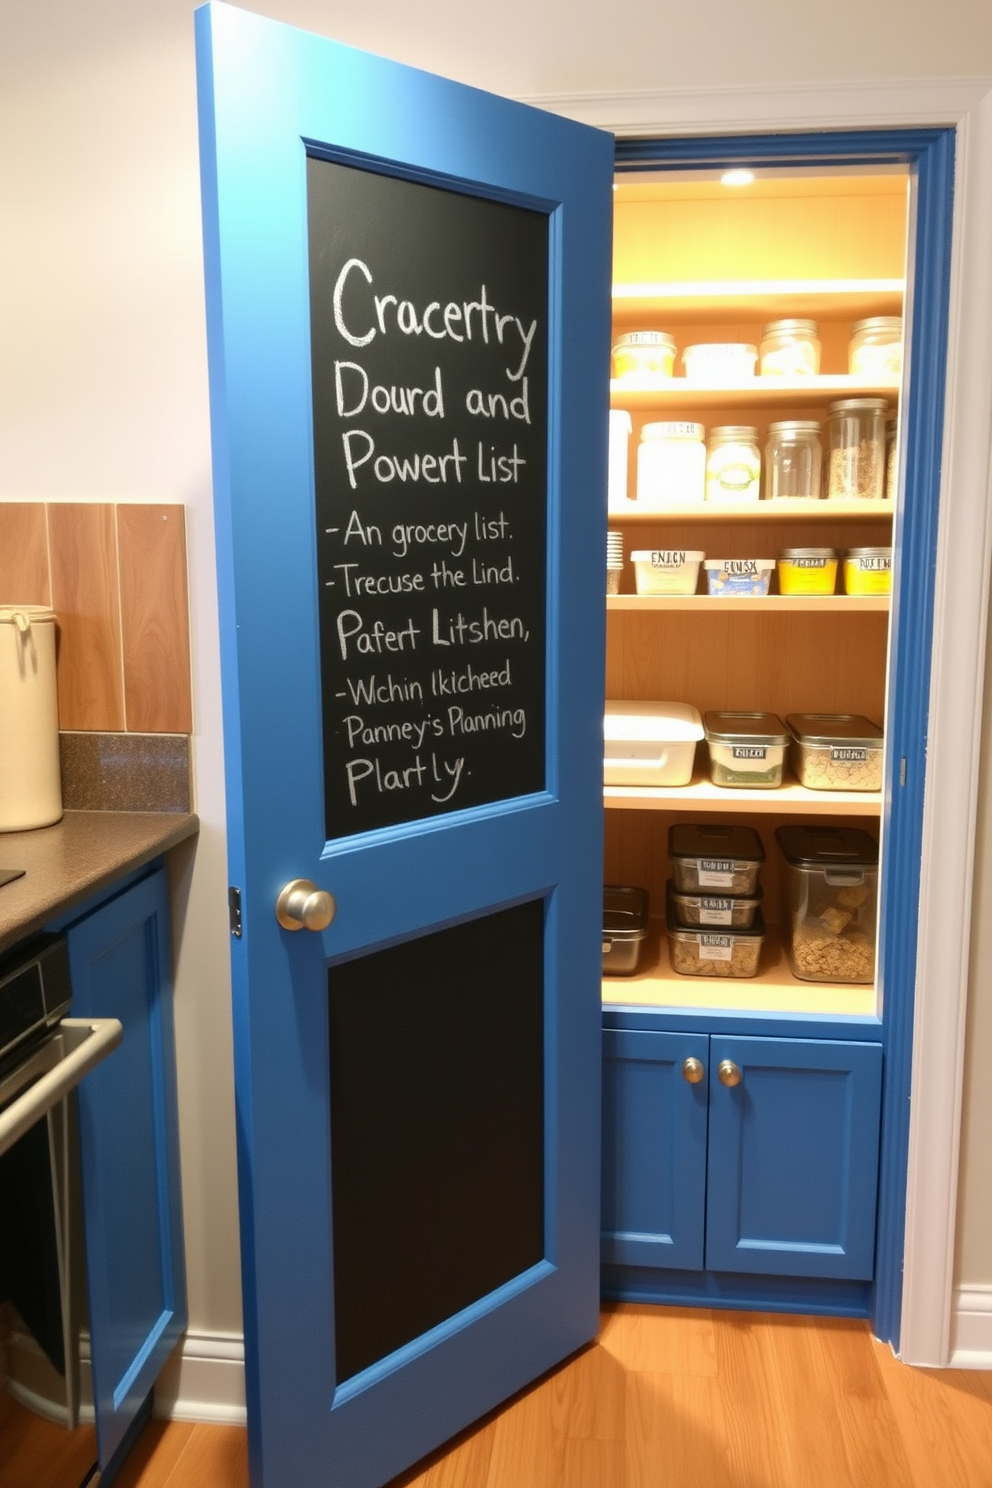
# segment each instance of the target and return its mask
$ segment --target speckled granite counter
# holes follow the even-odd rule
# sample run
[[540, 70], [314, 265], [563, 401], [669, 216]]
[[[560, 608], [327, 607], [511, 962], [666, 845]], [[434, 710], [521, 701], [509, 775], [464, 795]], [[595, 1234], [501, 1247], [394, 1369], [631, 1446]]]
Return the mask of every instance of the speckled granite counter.
[[33, 831], [0, 833], [0, 869], [25, 869], [25, 876], [0, 887], [0, 952], [42, 928], [45, 924], [199, 831], [198, 817], [193, 813], [105, 811], [67, 811], [59, 824]]

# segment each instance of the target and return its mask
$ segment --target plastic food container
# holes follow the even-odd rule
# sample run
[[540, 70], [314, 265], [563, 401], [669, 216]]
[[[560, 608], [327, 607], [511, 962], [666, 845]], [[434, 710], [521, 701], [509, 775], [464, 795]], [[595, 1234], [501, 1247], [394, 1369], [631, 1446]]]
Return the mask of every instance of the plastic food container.
[[692, 778], [696, 744], [704, 736], [699, 712], [691, 705], [674, 702], [634, 702], [623, 700], [607, 700], [604, 724], [604, 784], [622, 786], [680, 786], [689, 784]]
[[696, 592], [699, 568], [705, 556], [701, 550], [638, 550], [630, 554], [635, 567], [636, 590], [638, 594], [669, 594], [690, 595]]
[[681, 893], [702, 893], [711, 891], [729, 897], [755, 897], [758, 885], [758, 875], [765, 856], [760, 836], [753, 828], [712, 823], [703, 824], [675, 823], [669, 828], [668, 845], [674, 888]]
[[817, 321], [805, 319], [782, 319], [764, 326], [760, 347], [760, 372], [762, 376], [797, 378], [819, 374], [821, 349]]
[[901, 375], [903, 358], [903, 323], [901, 317], [873, 317], [856, 322], [853, 326], [849, 349], [849, 373], [869, 379], [877, 377], [897, 377]]
[[615, 370], [617, 378], [654, 376], [669, 377], [673, 375], [676, 347], [675, 339], [666, 332], [645, 330], [628, 333], [620, 337], [612, 349]]
[[608, 460], [608, 505], [611, 510], [617, 508], [623, 509], [627, 504], [629, 441], [632, 430], [632, 420], [629, 412], [622, 410], [611, 410], [609, 417]]
[[775, 559], [708, 559], [704, 560], [709, 595], [725, 596], [736, 595], [765, 596], [769, 593], [770, 578], [775, 565]]
[[804, 548], [784, 549], [778, 559], [779, 590], [784, 595], [833, 595], [835, 591], [838, 566], [838, 553], [835, 549]]
[[892, 547], [866, 547], [847, 550], [844, 559], [844, 580], [845, 592], [849, 595], [890, 595], [892, 584], [891, 577]]
[[742, 978], [752, 977], [757, 973], [764, 936], [764, 925], [759, 909], [749, 930], [728, 928], [723, 930], [687, 929], [678, 923], [673, 901], [670, 895], [667, 907], [667, 929], [671, 967], [676, 974], [713, 977]]
[[711, 780], [718, 786], [763, 789], [774, 789], [782, 785], [784, 760], [791, 737], [777, 715], [765, 712], [711, 711], [704, 715], [704, 731], [709, 751]]
[[886, 466], [884, 499], [893, 500], [895, 496], [898, 478], [898, 415], [891, 415], [886, 418], [885, 434], [886, 448], [885, 460]]
[[875, 966], [878, 848], [867, 832], [849, 828], [789, 826], [776, 829], [776, 837], [788, 867], [789, 927], [789, 955], [794, 974], [801, 979], [820, 982], [871, 983]]
[[821, 496], [822, 451], [820, 441], [821, 426], [817, 421], [789, 420], [769, 424], [765, 455], [766, 483], [766, 498], [775, 500], [789, 498], [816, 499]]
[[637, 971], [642, 944], [648, 933], [649, 897], [644, 888], [604, 884], [603, 895], [602, 969], [603, 975], [629, 975]]
[[714, 927], [727, 927], [735, 929], [751, 929], [761, 902], [760, 886], [753, 897], [735, 897], [701, 893], [693, 894], [682, 893], [670, 886], [669, 893], [678, 927], [692, 929]]
[[866, 398], [840, 400], [827, 406], [828, 465], [826, 494], [829, 499], [883, 499], [885, 486], [885, 418], [888, 406], [884, 399]]
[[743, 343], [704, 343], [687, 346], [683, 351], [682, 360], [686, 377], [711, 384], [735, 383], [753, 377], [758, 354], [756, 346]]
[[761, 461], [757, 428], [750, 426], [720, 426], [711, 428], [707, 444], [705, 495], [708, 501], [757, 501], [759, 497]]
[[793, 737], [792, 764], [800, 783], [807, 788], [819, 790], [878, 791], [882, 786], [883, 730], [865, 717], [858, 715], [801, 713], [787, 715], [786, 722]]
[[615, 595], [620, 593], [620, 585], [623, 566], [623, 554], [624, 536], [622, 532], [610, 530], [607, 534], [607, 595]]
[[640, 506], [652, 508], [698, 503], [704, 500], [706, 455], [703, 424], [684, 421], [663, 421], [646, 424], [642, 427], [637, 457], [637, 501]]

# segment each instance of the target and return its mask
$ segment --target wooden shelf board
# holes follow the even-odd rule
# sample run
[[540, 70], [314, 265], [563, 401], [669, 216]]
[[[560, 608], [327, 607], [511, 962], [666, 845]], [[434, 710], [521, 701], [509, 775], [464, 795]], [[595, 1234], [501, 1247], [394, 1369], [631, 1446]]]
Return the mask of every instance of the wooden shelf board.
[[809, 595], [787, 596], [779, 595], [757, 596], [740, 595], [714, 596], [706, 594], [687, 595], [621, 595], [607, 597], [607, 611], [630, 611], [634, 612], [663, 611], [701, 612], [712, 611], [722, 613], [749, 611], [754, 613], [817, 612], [825, 614], [839, 613], [887, 612], [890, 602], [889, 596], [861, 596], [843, 595], [821, 596]]
[[723, 1009], [736, 1013], [770, 1012], [784, 1015], [797, 1014], [851, 1016], [874, 1016], [877, 1010], [874, 986], [802, 982], [793, 976], [776, 926], [767, 927], [758, 973], [754, 978], [717, 978], [686, 976], [674, 973], [670, 967], [667, 938], [662, 921], [653, 921], [641, 959], [642, 970], [629, 977], [603, 977], [602, 1000], [605, 1005], [616, 1006]]
[[843, 374], [792, 378], [755, 376], [738, 382], [719, 385], [682, 376], [664, 377], [626, 377], [611, 379], [611, 406], [618, 409], [663, 411], [684, 407], [695, 409], [759, 406], [765, 404], [787, 407], [806, 406], [826, 398], [869, 397], [898, 398], [901, 383], [898, 377], [869, 379]]
[[652, 312], [690, 315], [697, 320], [731, 311], [746, 317], [774, 319], [784, 316], [845, 319], [902, 312], [906, 281], [900, 278], [876, 279], [711, 280], [666, 282], [652, 281], [614, 283], [612, 292], [615, 317], [625, 319]]
[[779, 788], [766, 790], [718, 786], [697, 770], [690, 785], [681, 787], [604, 786], [604, 808], [715, 813], [737, 812], [744, 808], [748, 813], [779, 815], [793, 813], [812, 816], [842, 815], [880, 817], [882, 803], [881, 792], [835, 791], [810, 790], [791, 778]]
[[803, 520], [828, 521], [839, 519], [876, 520], [892, 519], [894, 508], [893, 501], [787, 498], [778, 500], [760, 500], [756, 502], [704, 502], [688, 505], [653, 509], [641, 506], [633, 499], [609, 506], [609, 521], [656, 524], [667, 521], [732, 522], [736, 521], [787, 522], [799, 518]]

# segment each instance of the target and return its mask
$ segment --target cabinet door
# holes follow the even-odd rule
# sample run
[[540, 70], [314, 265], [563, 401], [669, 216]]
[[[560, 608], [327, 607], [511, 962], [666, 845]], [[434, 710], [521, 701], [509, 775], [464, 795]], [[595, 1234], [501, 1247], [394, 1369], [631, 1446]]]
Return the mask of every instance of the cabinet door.
[[661, 1032], [605, 1030], [604, 1035], [602, 1221], [602, 1260], [609, 1264], [701, 1270], [702, 1266], [707, 1132], [707, 1080], [691, 1085], [682, 1073], [685, 1060], [694, 1057], [706, 1071], [708, 1037]]
[[176, 1109], [166, 874], [163, 869], [133, 886], [68, 930], [74, 1016], [114, 1016], [123, 1023], [123, 1041], [112, 1057], [92, 1072], [79, 1088], [78, 1099], [93, 1382], [101, 1470], [106, 1470], [186, 1323], [186, 1313]]
[[[710, 1041], [710, 1132], [707, 1195], [706, 1266], [712, 1270], [868, 1280], [873, 1272], [882, 1059], [880, 1044], [713, 1036]], [[719, 1067], [730, 1060], [740, 1072], [740, 1082], [728, 1088], [719, 1081]]]

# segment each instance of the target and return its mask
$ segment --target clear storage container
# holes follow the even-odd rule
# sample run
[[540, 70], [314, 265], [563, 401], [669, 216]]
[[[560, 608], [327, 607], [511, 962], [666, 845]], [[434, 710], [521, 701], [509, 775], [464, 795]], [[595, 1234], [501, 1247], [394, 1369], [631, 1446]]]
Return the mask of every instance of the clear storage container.
[[901, 375], [903, 356], [903, 323], [901, 317], [871, 317], [857, 322], [853, 325], [849, 349], [849, 373], [867, 379], [897, 377]]
[[782, 595], [833, 595], [835, 591], [838, 566], [838, 554], [836, 550], [824, 548], [796, 548], [783, 550], [778, 559], [779, 588]]
[[895, 498], [898, 476], [898, 415], [891, 415], [886, 418], [885, 435], [885, 463], [886, 467], [884, 496], [888, 501]]
[[753, 828], [712, 823], [675, 823], [669, 828], [668, 847], [673, 873], [674, 888], [683, 893], [715, 891], [722, 895], [753, 897], [757, 889], [759, 872], [765, 856], [760, 836]]
[[892, 583], [891, 575], [892, 547], [864, 547], [847, 550], [844, 560], [844, 574], [845, 592], [849, 595], [887, 595], [891, 593]]
[[673, 375], [676, 347], [675, 339], [668, 333], [651, 330], [642, 330], [621, 335], [613, 348], [613, 359], [617, 378], [658, 376], [669, 377]]
[[849, 828], [795, 825], [776, 828], [776, 837], [787, 865], [788, 895], [789, 956], [794, 974], [800, 979], [819, 982], [871, 983], [875, 967], [878, 846], [866, 831]]
[[704, 736], [699, 712], [690, 705], [682, 703], [608, 700], [605, 706], [604, 733], [604, 784], [623, 786], [680, 786], [689, 784], [692, 777], [696, 744]]
[[831, 499], [882, 499], [884, 492], [885, 468], [885, 419], [887, 405], [884, 399], [865, 398], [840, 400], [827, 406], [828, 469], [826, 496]]
[[649, 917], [649, 898], [646, 890], [636, 886], [604, 885], [603, 895], [602, 968], [603, 975], [631, 975], [637, 970], [643, 943], [648, 933]]
[[672, 885], [669, 890], [677, 922], [681, 928], [693, 929], [727, 927], [735, 929], [751, 929], [761, 902], [761, 891], [760, 886], [752, 897], [741, 896], [735, 897], [701, 893], [692, 894], [679, 892]]
[[862, 715], [798, 713], [787, 715], [786, 722], [793, 737], [792, 765], [802, 786], [815, 790], [878, 791], [882, 788], [883, 730]]
[[628, 506], [628, 476], [629, 442], [632, 431], [632, 421], [630, 413], [624, 410], [611, 410], [609, 418], [608, 467], [608, 505], [610, 510], [623, 509]]
[[805, 319], [782, 319], [768, 324], [764, 328], [760, 345], [760, 372], [762, 376], [797, 378], [819, 374], [821, 349], [817, 321]]
[[716, 596], [766, 596], [769, 591], [771, 574], [775, 567], [775, 560], [768, 558], [755, 559], [704, 559], [708, 594]]
[[670, 963], [673, 971], [681, 975], [734, 978], [749, 978], [757, 974], [764, 937], [764, 925], [759, 909], [749, 930], [729, 928], [723, 930], [687, 929], [679, 924], [673, 901], [669, 895], [667, 910], [667, 929]]
[[755, 345], [742, 343], [702, 343], [687, 346], [681, 354], [686, 377], [713, 385], [731, 384], [753, 378], [758, 353]]
[[705, 496], [708, 501], [757, 501], [759, 497], [761, 463], [757, 428], [749, 426], [720, 426], [711, 428], [707, 442]]
[[765, 455], [765, 495], [767, 499], [818, 499], [822, 494], [821, 486], [822, 452], [820, 439], [821, 427], [817, 421], [789, 420], [769, 424]]
[[704, 715], [703, 724], [709, 752], [711, 780], [718, 786], [764, 789], [781, 787], [786, 750], [791, 737], [776, 714], [758, 711], [709, 711]]
[[700, 565], [705, 556], [702, 550], [636, 550], [631, 555], [635, 570], [636, 589], [638, 594], [672, 594], [695, 595]]
[[637, 501], [639, 506], [651, 508], [698, 503], [704, 501], [706, 455], [703, 424], [674, 420], [646, 424], [642, 427], [637, 459]]

